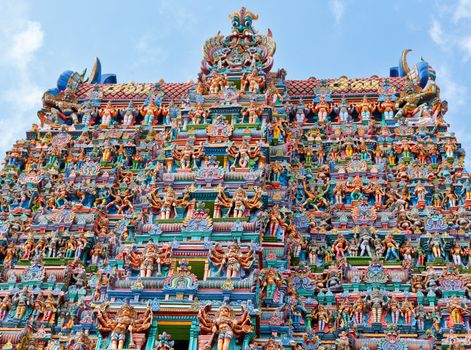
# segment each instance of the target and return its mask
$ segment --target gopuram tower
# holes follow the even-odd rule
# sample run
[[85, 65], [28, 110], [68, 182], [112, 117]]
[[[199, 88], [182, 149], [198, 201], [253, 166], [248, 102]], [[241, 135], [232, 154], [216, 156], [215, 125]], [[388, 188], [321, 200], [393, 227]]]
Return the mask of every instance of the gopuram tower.
[[7, 152], [0, 179], [0, 349], [75, 350], [126, 349], [149, 350], [279, 350], [283, 349], [404, 350], [463, 349], [471, 344], [470, 315], [470, 236], [471, 182], [464, 165], [464, 152], [446, 123], [447, 102], [441, 98], [434, 69], [424, 60], [411, 67], [407, 63], [407, 50], [387, 77], [288, 80], [286, 70], [272, 71], [276, 46], [271, 32], [261, 36], [253, 29], [256, 15], [244, 8], [230, 15], [232, 27], [229, 36], [219, 35], [204, 42], [201, 70], [195, 83], [117, 83], [116, 74], [103, 74], [98, 58], [89, 77], [69, 70], [60, 75], [56, 87], [44, 92], [38, 123]]

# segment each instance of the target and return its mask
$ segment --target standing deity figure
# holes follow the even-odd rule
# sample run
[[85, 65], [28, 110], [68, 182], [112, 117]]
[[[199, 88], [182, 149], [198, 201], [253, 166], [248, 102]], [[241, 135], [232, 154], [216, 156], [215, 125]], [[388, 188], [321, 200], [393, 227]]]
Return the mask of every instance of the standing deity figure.
[[243, 110], [243, 118], [248, 117], [248, 123], [253, 124], [257, 123], [257, 121], [262, 115], [262, 108], [258, 107], [255, 103], [256, 102], [250, 102], [249, 106], [248, 107], [244, 112]]
[[314, 114], [317, 114], [319, 123], [323, 123], [327, 121], [327, 117], [332, 113], [333, 109], [332, 105], [326, 101], [324, 97], [320, 97], [320, 101], [316, 103], [314, 107], [311, 109]]
[[346, 328], [350, 326], [350, 322], [351, 322], [350, 318], [352, 313], [352, 307], [348, 298], [345, 298], [343, 302], [338, 306], [338, 310], [337, 323], [338, 328]]
[[332, 247], [334, 252], [335, 252], [337, 260], [341, 258], [345, 257], [345, 252], [347, 251], [348, 247], [348, 243], [341, 233], [338, 233], [336, 241], [333, 243]]
[[270, 164], [270, 173], [272, 181], [276, 182], [280, 182], [281, 178], [281, 177], [285, 172], [285, 167], [283, 163], [279, 161], [275, 161]]
[[1, 303], [0, 304], [0, 321], [3, 321], [10, 310], [12, 305], [11, 298], [9, 294], [7, 294], [3, 299]]
[[66, 254], [66, 258], [71, 258], [75, 256], [75, 254], [77, 247], [77, 241], [74, 235], [71, 235], [69, 239], [66, 243], [65, 246]]
[[285, 222], [285, 215], [280, 212], [278, 205], [274, 205], [270, 210], [264, 227], [263, 232], [270, 237], [277, 237], [279, 230], [285, 231], [287, 226]]
[[[199, 125], [200, 124], [204, 124], [209, 114], [209, 112], [203, 108], [203, 107], [199, 102], [196, 107], [189, 112], [189, 116], [193, 124]], [[186, 130], [186, 121], [183, 127], [183, 130]]]
[[106, 127], [110, 126], [113, 119], [115, 117], [119, 114], [117, 109], [112, 107], [111, 102], [110, 100], [105, 107], [99, 111], [99, 115], [101, 118], [101, 126]]
[[372, 257], [373, 255], [371, 250], [374, 244], [374, 240], [372, 235], [368, 229], [361, 229], [359, 240], [360, 256], [367, 256]]
[[428, 192], [424, 185], [423, 185], [421, 181], [418, 181], [414, 190], [414, 193], [417, 197], [418, 204], [423, 203], [425, 203], [425, 196], [426, 196]]
[[167, 220], [177, 215], [176, 207], [189, 207], [190, 203], [188, 200], [190, 196], [188, 188], [186, 189], [183, 195], [182, 199], [178, 199], [178, 197], [172, 187], [168, 186], [165, 191], [162, 199], [160, 194], [158, 193], [157, 190], [152, 193], [150, 197], [150, 202], [152, 209], [156, 210], [160, 210], [160, 219]]
[[386, 236], [383, 243], [384, 243], [385, 253], [385, 260], [390, 261], [394, 260], [398, 260], [400, 259], [399, 254], [399, 246], [397, 242], [395, 240], [391, 231]]
[[26, 285], [24, 288], [20, 291], [13, 297], [12, 304], [16, 307], [15, 314], [15, 318], [20, 319], [22, 319], [28, 307], [33, 305], [33, 298], [32, 294]]
[[391, 295], [393, 296], [388, 300], [388, 308], [391, 315], [391, 322], [394, 324], [398, 324], [399, 318], [401, 313], [401, 309], [400, 304], [395, 295]]
[[466, 312], [470, 312], [467, 310], [466, 306], [463, 306], [463, 304], [461, 300], [456, 297], [452, 297], [450, 301], [448, 302], [447, 307], [447, 308], [450, 313], [450, 317], [449, 324], [452, 328], [455, 324], [459, 324], [463, 323], [463, 316]]
[[343, 182], [339, 181], [337, 181], [333, 190], [333, 194], [335, 199], [335, 204], [343, 204], [343, 201], [345, 197], [345, 185]]
[[112, 349], [123, 349], [126, 341], [128, 330], [131, 343], [133, 342], [133, 333], [141, 333], [149, 329], [152, 323], [153, 313], [149, 305], [147, 307], [143, 315], [138, 318], [138, 313], [133, 307], [126, 303], [122, 305], [116, 316], [112, 318], [107, 310], [108, 306], [107, 302], [100, 305], [100, 308], [96, 308], [94, 312], [98, 321], [98, 329], [102, 334], [110, 333]]
[[141, 277], [151, 277], [156, 266], [157, 268], [157, 275], [161, 276], [162, 272], [162, 266], [171, 265], [170, 257], [172, 253], [172, 248], [168, 245], [164, 245], [161, 247], [156, 247], [152, 242], [148, 242], [142, 252], [136, 252], [132, 251], [129, 256], [130, 260], [130, 265], [134, 268], [139, 269]]
[[123, 115], [123, 120], [122, 124], [125, 126], [131, 126], [134, 124], [135, 118], [139, 113], [134, 107], [134, 106], [131, 100], [127, 107], [121, 111], [122, 117]]
[[446, 157], [449, 158], [454, 158], [455, 152], [457, 148], [456, 144], [452, 139], [448, 139], [443, 148], [445, 151]]
[[416, 250], [413, 245], [409, 242], [411, 241], [407, 241], [401, 246], [400, 250], [401, 254], [402, 254], [405, 261], [412, 261], [412, 257], [416, 252]]
[[354, 106], [352, 104], [348, 104], [348, 103], [345, 97], [342, 97], [340, 104], [335, 104], [333, 108], [334, 112], [339, 115], [339, 122], [346, 122], [351, 120], [351, 114], [352, 114], [354, 110]]
[[250, 159], [254, 159], [261, 156], [261, 149], [259, 145], [252, 146], [246, 141], [244, 141], [239, 144], [232, 143], [227, 149], [227, 154], [234, 159], [233, 166], [238, 165], [238, 167], [244, 169], [249, 167], [249, 163]]
[[414, 313], [414, 307], [412, 303], [406, 298], [402, 303], [401, 312], [404, 317], [404, 320], [406, 325], [410, 325], [412, 320], [412, 317]]
[[374, 103], [370, 103], [367, 98], [368, 97], [364, 96], [362, 102], [359, 104], [355, 106], [355, 108], [360, 118], [360, 122], [363, 121], [369, 121], [372, 115], [376, 109], [376, 104]]
[[360, 295], [361, 296], [358, 296], [353, 305], [352, 310], [355, 324], [360, 325], [364, 324], [363, 323], [364, 315], [366, 311], [366, 302], [364, 298]]
[[448, 204], [448, 208], [452, 209], [450, 208], [456, 207], [458, 201], [458, 197], [457, 196], [453, 190], [453, 189], [450, 185], [450, 187], [447, 193], [445, 193], [445, 197], [444, 202], [445, 205]]
[[450, 254], [452, 258], [454, 266], [462, 266], [462, 259], [463, 251], [460, 245], [459, 245], [457, 241], [454, 246], [450, 249]]
[[150, 125], [154, 125], [158, 122], [157, 118], [161, 115], [162, 111], [162, 108], [161, 108], [155, 104], [154, 99], [151, 99], [146, 107], [143, 105], [140, 109], [140, 113], [144, 118], [142, 122], [142, 125], [148, 126]]
[[439, 233], [437, 232], [433, 237], [429, 239], [428, 244], [431, 249], [433, 256], [434, 259], [443, 257], [442, 248], [444, 244], [443, 240], [441, 238]]
[[226, 276], [228, 279], [232, 278], [239, 277], [239, 273], [241, 269], [248, 270], [253, 266], [254, 262], [254, 257], [252, 249], [245, 253], [242, 253], [238, 244], [234, 242], [230, 244], [228, 248], [224, 249], [220, 244], [216, 244], [209, 252], [208, 258], [210, 262], [213, 266], [217, 267], [216, 275], [219, 276], [224, 268], [226, 272]]
[[307, 247], [309, 260], [309, 264], [314, 266], [317, 265], [318, 259], [318, 255], [320, 254], [321, 250], [321, 248], [314, 239], [311, 239]]
[[384, 299], [382, 293], [379, 289], [375, 288], [371, 293], [368, 298], [368, 302], [367, 303], [368, 306], [371, 310], [371, 318], [373, 323], [381, 323], [381, 319], [382, 313], [385, 303], [384, 304]]
[[283, 102], [283, 97], [276, 86], [273, 82], [270, 82], [268, 87], [265, 93], [265, 100], [268, 105], [273, 106], [280, 106]]
[[52, 294], [49, 294], [49, 295], [44, 303], [44, 315], [42, 319], [43, 322], [48, 322], [46, 323], [54, 324], [55, 314], [57, 310], [57, 304]]
[[201, 309], [198, 316], [200, 324], [200, 328], [203, 333], [211, 334], [211, 339], [205, 344], [205, 349], [212, 349], [214, 344], [217, 343], [217, 350], [229, 350], [230, 345], [233, 337], [242, 337], [253, 331], [253, 326], [250, 317], [246, 308], [242, 305], [243, 314], [237, 319], [232, 308], [228, 305], [224, 304], [220, 307], [218, 312], [215, 316], [208, 314], [211, 308], [210, 304]]
[[35, 244], [34, 235], [32, 234], [31, 233], [28, 237], [27, 241], [24, 243], [23, 248], [22, 260], [27, 260], [31, 259], [32, 255], [34, 251]]
[[316, 311], [313, 316], [317, 320], [318, 324], [318, 332], [324, 332], [327, 325], [329, 325], [330, 317], [330, 315], [328, 311], [321, 305], [319, 305]]
[[255, 193], [253, 197], [249, 199], [246, 192], [243, 188], [239, 187], [234, 193], [232, 198], [228, 197], [224, 192], [224, 188], [221, 188], [218, 193], [217, 200], [219, 205], [228, 208], [228, 210], [225, 216], [229, 217], [232, 211], [232, 217], [236, 218], [240, 218], [246, 215], [247, 209], [254, 209], [262, 207], [261, 197], [262, 193], [260, 188], [255, 188]]
[[202, 145], [197, 146], [191, 145], [188, 141], [185, 146], [181, 147], [177, 147], [173, 148], [172, 152], [174, 159], [180, 161], [180, 165], [181, 169], [191, 169], [197, 167], [196, 160], [201, 159], [204, 155], [204, 151]]
[[264, 269], [260, 273], [261, 279], [261, 290], [264, 295], [264, 299], [273, 300], [275, 296], [275, 293], [278, 287], [280, 287], [283, 283], [283, 277], [281, 273], [276, 270], [278, 269], [272, 268]]
[[418, 331], [424, 331], [425, 327], [425, 320], [427, 316], [427, 312], [426, 312], [423, 304], [418, 304], [414, 310], [414, 312], [413, 314], [416, 321]]
[[260, 92], [262, 88], [265, 83], [265, 76], [259, 74], [257, 70], [258, 69], [253, 69], [251, 73], [246, 77], [245, 81], [246, 81], [244, 85], [248, 85], [248, 92], [255, 94], [261, 93]]
[[83, 103], [79, 110], [79, 115], [82, 115], [81, 124], [87, 127], [93, 124], [97, 113], [94, 110], [91, 106], [90, 102]]
[[391, 101], [391, 99], [389, 95], [388, 95], [383, 102], [379, 103], [377, 107], [379, 112], [382, 113], [383, 118], [387, 120], [388, 119], [393, 119], [394, 117], [395, 103]]

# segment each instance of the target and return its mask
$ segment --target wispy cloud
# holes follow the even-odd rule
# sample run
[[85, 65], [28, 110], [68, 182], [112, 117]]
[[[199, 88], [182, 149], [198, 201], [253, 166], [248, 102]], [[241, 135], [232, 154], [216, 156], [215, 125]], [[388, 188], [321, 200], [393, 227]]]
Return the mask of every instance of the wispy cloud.
[[440, 23], [437, 19], [433, 18], [432, 20], [432, 24], [429, 30], [429, 34], [432, 40], [438, 45], [442, 47], [445, 43], [445, 40], [443, 31], [442, 27]]
[[144, 34], [136, 41], [135, 48], [135, 59], [133, 62], [133, 69], [145, 67], [149, 70], [150, 66], [160, 65], [166, 61], [168, 57], [168, 53], [163, 47], [159, 45], [158, 40], [155, 36]]
[[343, 0], [330, 0], [329, 2], [329, 6], [331, 11], [334, 16], [336, 23], [338, 24], [340, 23], [345, 11], [345, 4]]
[[455, 49], [459, 52], [461, 52], [463, 61], [466, 62], [471, 58], [471, 31], [468, 22], [471, 17], [471, 0], [459, 0], [455, 2], [451, 2], [441, 6], [436, 16], [431, 19], [431, 25], [428, 32], [431, 39], [444, 51], [448, 51]]
[[452, 17], [454, 22], [457, 22], [461, 20], [470, 19], [471, 17], [471, 0], [459, 0], [453, 12], [453, 16]]
[[438, 80], [441, 90], [441, 95], [445, 97], [450, 103], [450, 109], [453, 113], [454, 108], [458, 112], [466, 103], [468, 92], [466, 86], [458, 82], [452, 72], [449, 66], [445, 65], [437, 66], [437, 70], [439, 73]]
[[40, 106], [42, 91], [35, 82], [33, 76], [33, 67], [37, 51], [42, 47], [44, 40], [44, 33], [40, 23], [29, 19], [27, 5], [22, 1], [15, 1], [2, 8], [2, 14], [0, 18], [0, 83], [9, 86], [0, 96], [0, 103], [5, 114], [0, 116], [0, 126], [2, 130], [2, 137], [0, 141], [0, 158], [3, 158], [5, 151], [10, 148], [16, 139], [24, 137], [25, 130], [36, 120], [36, 112]]
[[463, 36], [459, 38], [458, 44], [459, 46], [463, 51], [464, 55], [463, 57], [464, 61], [468, 61], [471, 57], [471, 35], [466, 35], [468, 36]]

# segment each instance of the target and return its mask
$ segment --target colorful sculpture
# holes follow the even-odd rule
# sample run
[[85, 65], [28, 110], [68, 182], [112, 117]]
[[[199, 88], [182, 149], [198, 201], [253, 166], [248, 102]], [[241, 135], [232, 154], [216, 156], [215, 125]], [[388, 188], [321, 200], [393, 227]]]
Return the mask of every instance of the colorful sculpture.
[[201, 70], [193, 83], [117, 83], [115, 75], [102, 75], [99, 60], [87, 80], [84, 74], [66, 71], [59, 78], [57, 87], [45, 92], [38, 123], [7, 152], [0, 179], [0, 347], [22, 349], [200, 349], [223, 350], [270, 349], [425, 349], [470, 347], [471, 181], [464, 165], [464, 151], [446, 121], [447, 102], [441, 98], [435, 72], [425, 60], [409, 68], [404, 50], [399, 66], [391, 68], [389, 77], [288, 80], [286, 70], [272, 71], [276, 44], [269, 29], [267, 35], [258, 34], [254, 28], [255, 14], [244, 8], [230, 15], [232, 29], [228, 36], [218, 34], [204, 43]]

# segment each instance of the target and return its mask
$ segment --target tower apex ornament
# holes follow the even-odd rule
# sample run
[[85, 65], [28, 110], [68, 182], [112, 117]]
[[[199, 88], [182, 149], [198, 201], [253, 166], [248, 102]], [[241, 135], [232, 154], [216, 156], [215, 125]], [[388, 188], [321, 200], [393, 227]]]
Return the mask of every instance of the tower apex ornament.
[[209, 75], [213, 72], [222, 73], [244, 74], [253, 70], [261, 71], [268, 73], [271, 69], [273, 65], [273, 58], [276, 48], [276, 44], [269, 29], [266, 35], [257, 34], [257, 31], [252, 27], [253, 21], [259, 19], [257, 15], [243, 7], [238, 12], [236, 11], [229, 15], [232, 22], [232, 30], [230, 35], [226, 36], [218, 34], [214, 37], [206, 41], [203, 48], [203, 59], [201, 65], [202, 74]]

